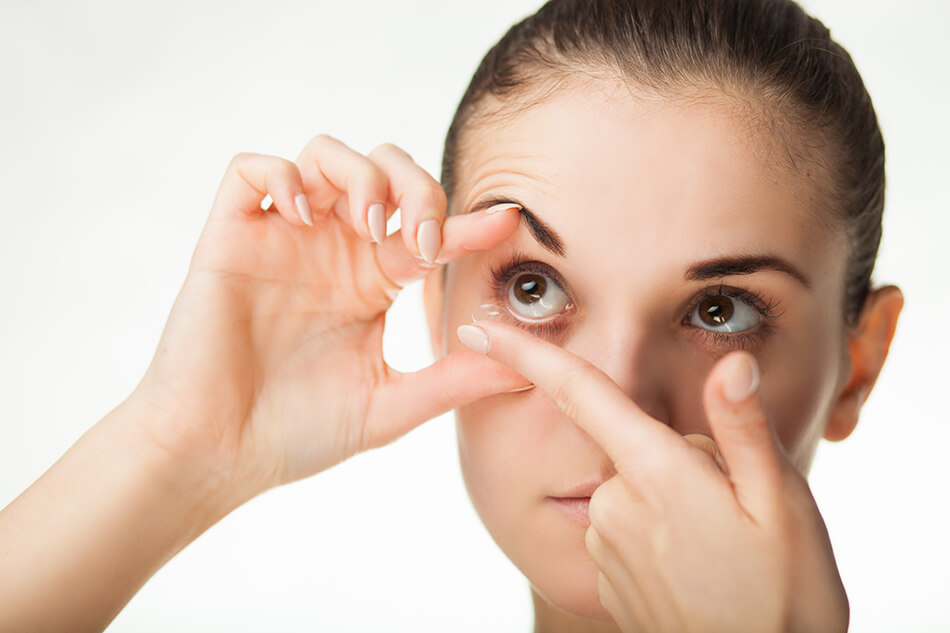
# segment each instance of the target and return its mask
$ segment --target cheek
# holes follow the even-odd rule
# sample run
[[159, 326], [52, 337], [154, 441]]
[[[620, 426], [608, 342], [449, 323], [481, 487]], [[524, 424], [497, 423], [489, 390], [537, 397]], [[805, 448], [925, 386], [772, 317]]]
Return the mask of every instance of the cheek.
[[832, 403], [840, 359], [836, 349], [840, 343], [833, 328], [800, 328], [797, 333], [785, 340], [780, 348], [774, 348], [763, 362], [762, 397], [768, 419], [778, 435], [792, 463], [806, 477], [816, 449], [825, 427]]
[[551, 401], [537, 390], [516, 394], [493, 396], [456, 410], [460, 463], [466, 487], [476, 512], [497, 545], [545, 600], [572, 614], [605, 620], [611, 618], [600, 604], [597, 592], [597, 569], [586, 550], [583, 527], [561, 516], [545, 498], [587, 473], [602, 456], [581, 437], [572, 423], [559, 414]]
[[542, 495], [544, 484], [538, 469], [538, 452], [531, 449], [540, 447], [550, 433], [546, 432], [550, 418], [538, 410], [537, 398], [531, 398], [527, 393], [488, 397], [456, 411], [460, 463], [468, 492], [478, 513], [490, 531], [516, 526], [524, 520], [523, 512]]

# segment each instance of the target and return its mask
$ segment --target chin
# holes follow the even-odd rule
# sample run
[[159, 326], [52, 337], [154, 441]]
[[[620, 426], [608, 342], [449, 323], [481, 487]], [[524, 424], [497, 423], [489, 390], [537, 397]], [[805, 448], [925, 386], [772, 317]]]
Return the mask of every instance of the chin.
[[612, 617], [601, 604], [597, 587], [598, 570], [595, 564], [589, 557], [584, 561], [569, 561], [552, 555], [550, 568], [546, 573], [538, 574], [534, 578], [527, 576], [533, 591], [555, 608], [576, 617], [605, 621], [613, 621]]

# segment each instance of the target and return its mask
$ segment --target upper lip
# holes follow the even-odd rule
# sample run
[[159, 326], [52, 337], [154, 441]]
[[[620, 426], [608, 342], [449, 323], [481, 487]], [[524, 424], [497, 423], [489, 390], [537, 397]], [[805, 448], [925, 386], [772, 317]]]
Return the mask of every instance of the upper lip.
[[598, 479], [586, 481], [571, 488], [558, 495], [551, 495], [556, 498], [577, 498], [590, 497], [593, 493], [605, 480]]

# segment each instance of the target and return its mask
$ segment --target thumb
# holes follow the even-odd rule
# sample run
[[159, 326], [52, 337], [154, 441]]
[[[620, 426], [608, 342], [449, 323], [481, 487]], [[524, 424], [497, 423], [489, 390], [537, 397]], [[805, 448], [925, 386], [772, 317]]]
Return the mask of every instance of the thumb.
[[739, 503], [748, 513], [754, 516], [782, 495], [782, 479], [786, 465], [783, 451], [766, 417], [759, 392], [760, 376], [755, 356], [743, 350], [726, 355], [716, 364], [707, 378], [703, 394], [704, 407], [713, 436], [724, 459]]
[[481, 354], [467, 350], [453, 353], [417, 372], [403, 373], [390, 370], [390, 376], [375, 389], [366, 413], [362, 451], [379, 447], [395, 440], [421, 424], [450, 410], [490, 395], [533, 387], [530, 382], [512, 369]]

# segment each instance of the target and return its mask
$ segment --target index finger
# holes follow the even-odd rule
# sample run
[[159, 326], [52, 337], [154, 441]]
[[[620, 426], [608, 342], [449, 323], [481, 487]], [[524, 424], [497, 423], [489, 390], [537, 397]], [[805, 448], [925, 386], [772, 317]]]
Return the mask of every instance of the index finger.
[[389, 180], [391, 197], [397, 207], [401, 209], [400, 233], [406, 248], [412, 255], [421, 257], [428, 263], [434, 263], [439, 254], [442, 244], [442, 225], [445, 218], [447, 202], [445, 193], [440, 184], [402, 149], [390, 143], [384, 143], [368, 154], [368, 158], [386, 174]]
[[458, 330], [459, 339], [468, 346], [512, 368], [546, 393], [555, 403], [559, 409], [592, 437], [615, 463], [634, 454], [682, 444], [682, 436], [640, 409], [610, 377], [591, 363], [551, 343], [527, 333], [517, 327], [497, 322], [480, 320], [474, 325], [463, 325]]

